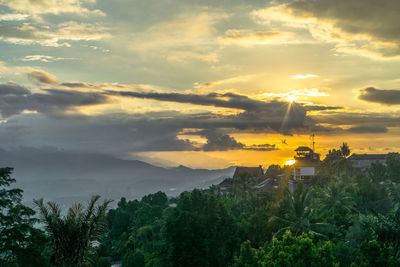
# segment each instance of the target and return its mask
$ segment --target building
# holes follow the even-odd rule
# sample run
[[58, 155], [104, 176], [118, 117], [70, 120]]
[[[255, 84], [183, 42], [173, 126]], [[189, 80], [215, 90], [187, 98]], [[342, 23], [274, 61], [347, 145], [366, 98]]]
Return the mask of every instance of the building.
[[271, 192], [277, 190], [279, 187], [284, 174], [280, 174], [274, 177], [266, 178], [260, 182], [256, 185], [255, 184], [255, 189], [256, 189], [258, 193], [267, 192]]
[[218, 184], [216, 193], [217, 192], [222, 194], [226, 194], [230, 192], [233, 185], [233, 178], [225, 178], [222, 182]]
[[233, 177], [239, 176], [239, 175], [243, 173], [247, 173], [253, 176], [253, 178], [257, 181], [263, 177], [264, 173], [264, 172], [261, 165], [257, 166], [259, 167], [236, 167]]
[[296, 154], [294, 157], [295, 163], [292, 165], [293, 169], [293, 179], [289, 181], [289, 190], [293, 193], [298, 183], [302, 183], [306, 185], [315, 177], [317, 173], [317, 169], [320, 165], [321, 161], [320, 160], [320, 155], [314, 152], [311, 148], [304, 146], [300, 146], [295, 150]]
[[304, 146], [300, 146], [295, 150], [296, 154], [294, 157], [295, 161], [296, 161], [293, 165], [293, 179], [296, 180], [309, 180], [313, 178], [316, 174], [316, 169], [320, 164], [320, 156], [318, 153], [314, 153], [314, 151], [308, 147]]
[[236, 167], [235, 171], [233, 175], [233, 178], [227, 178], [223, 180], [219, 185], [218, 183], [218, 192], [224, 194], [230, 192], [233, 185], [233, 180], [238, 176], [243, 173], [247, 173], [251, 175], [255, 180], [257, 184], [264, 180], [264, 172], [261, 165], [257, 166], [259, 167]]
[[399, 153], [389, 153], [385, 154], [352, 154], [349, 158], [354, 168], [364, 171], [370, 167], [372, 163], [380, 163], [384, 165], [386, 165], [386, 159], [390, 156], [399, 156]]

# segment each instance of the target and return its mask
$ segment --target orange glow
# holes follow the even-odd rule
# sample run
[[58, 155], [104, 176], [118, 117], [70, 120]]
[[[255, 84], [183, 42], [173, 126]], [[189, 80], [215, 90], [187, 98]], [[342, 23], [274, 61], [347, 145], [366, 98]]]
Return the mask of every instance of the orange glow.
[[285, 163], [285, 165], [290, 166], [296, 163], [296, 160], [292, 159], [291, 160], [287, 160]]
[[296, 96], [292, 95], [290, 95], [287, 97], [287, 101], [291, 103], [295, 102], [296, 100]]

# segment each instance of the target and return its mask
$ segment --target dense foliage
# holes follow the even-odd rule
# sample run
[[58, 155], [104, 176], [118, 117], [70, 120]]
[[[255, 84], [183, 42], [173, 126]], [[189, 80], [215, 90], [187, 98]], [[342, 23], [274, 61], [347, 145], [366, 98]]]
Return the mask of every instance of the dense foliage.
[[73, 267], [87, 266], [91, 264], [92, 257], [96, 246], [96, 242], [100, 242], [104, 233], [106, 225], [105, 218], [107, 207], [110, 202], [108, 199], [101, 205], [96, 206], [96, 202], [99, 200], [100, 196], [93, 196], [89, 202], [86, 209], [80, 204], [76, 204], [69, 209], [66, 216], [62, 216], [62, 210], [56, 203], [52, 202], [44, 204], [43, 199], [37, 200], [35, 202], [39, 209], [42, 223], [44, 223], [46, 231], [49, 236], [53, 250], [54, 263], [58, 266], [63, 267]]
[[22, 204], [22, 189], [10, 188], [15, 181], [11, 176], [13, 168], [1, 168], [0, 171], [0, 266], [46, 266], [49, 264], [45, 254], [45, 244], [47, 240], [43, 232], [33, 227], [36, 220], [32, 217], [35, 213], [34, 210]]
[[[290, 171], [274, 164], [267, 172], [267, 177], [274, 177], [279, 174], [286, 174], [277, 190], [257, 191], [254, 186], [255, 182], [251, 175], [242, 174], [233, 179], [233, 186], [229, 193], [223, 194], [213, 186], [207, 190], [195, 190], [183, 193], [175, 198], [169, 198], [162, 192], [148, 195], [139, 200], [128, 200], [121, 198], [116, 208], [109, 210], [106, 216], [107, 230], [96, 252], [86, 256], [91, 258], [85, 264], [95, 266], [111, 266], [111, 262], [121, 262], [122, 266], [252, 266], [400, 266], [400, 171], [400, 158], [395, 153], [389, 157], [386, 166], [375, 162], [367, 171], [353, 169], [349, 158], [350, 150], [345, 142], [341, 148], [331, 150], [322, 163], [320, 174], [308, 185], [299, 185], [293, 193], [286, 189]], [[29, 266], [18, 262], [18, 250], [31, 246], [44, 263], [30, 266], [47, 266], [48, 256], [57, 257], [57, 246], [54, 242], [54, 234], [47, 228], [47, 236], [37, 229], [36, 238], [33, 222], [25, 221], [33, 216], [33, 211], [27, 210], [16, 215], [16, 221], [26, 222], [27, 228], [18, 227], [21, 239], [17, 249], [10, 245], [6, 253], [2, 252], [14, 266]], [[15, 199], [2, 195], [3, 199], [8, 199], [16, 205], [20, 205], [20, 190]], [[64, 221], [66, 227], [75, 229], [77, 217], [71, 223]], [[78, 236], [74, 232], [63, 230], [65, 237]], [[11, 180], [0, 184], [1, 188], [9, 186]], [[10, 169], [2, 177], [9, 179]]]

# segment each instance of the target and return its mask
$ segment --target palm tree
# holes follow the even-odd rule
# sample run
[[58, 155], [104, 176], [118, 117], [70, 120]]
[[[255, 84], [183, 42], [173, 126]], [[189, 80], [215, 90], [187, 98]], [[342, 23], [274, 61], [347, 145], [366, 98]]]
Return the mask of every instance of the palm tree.
[[311, 193], [310, 188], [304, 189], [302, 183], [298, 184], [294, 193], [293, 194], [289, 191], [287, 191], [287, 199], [288, 203], [284, 218], [276, 216], [271, 217], [269, 221], [272, 222], [279, 222], [282, 226], [273, 236], [277, 236], [289, 229], [293, 234], [297, 235], [309, 232], [315, 235], [320, 236], [324, 236], [315, 230], [319, 227], [326, 226], [326, 223], [311, 223], [313, 210], [311, 204]]
[[319, 198], [319, 202], [320, 208], [322, 212], [335, 213], [345, 213], [350, 212], [355, 204], [351, 195], [346, 191], [346, 187], [340, 182], [335, 182], [322, 189]]
[[330, 175], [334, 175], [339, 176], [342, 174], [351, 174], [353, 170], [351, 162], [349, 159], [349, 156], [351, 152], [349, 147], [347, 143], [343, 143], [341, 147], [337, 150], [336, 149], [330, 150], [329, 151], [325, 158], [322, 162], [322, 166], [326, 173]]
[[94, 251], [96, 244], [101, 238], [105, 230], [106, 224], [105, 217], [107, 208], [111, 200], [105, 200], [102, 205], [95, 205], [101, 196], [93, 196], [85, 210], [82, 204], [76, 204], [69, 208], [67, 215], [62, 216], [60, 206], [54, 202], [49, 202], [45, 205], [42, 199], [34, 201], [40, 211], [40, 220], [44, 223], [46, 231], [50, 237], [54, 252], [54, 260], [57, 266], [67, 267], [78, 266], [91, 266], [91, 256]]
[[352, 223], [352, 213], [354, 210], [355, 203], [351, 194], [347, 191], [347, 187], [341, 182], [334, 182], [329, 185], [321, 189], [318, 195], [318, 199], [315, 201], [318, 207], [318, 211], [317, 211], [319, 218], [323, 219], [323, 221], [328, 222], [332, 227], [333, 231], [336, 235], [345, 235], [348, 228]]
[[234, 177], [233, 178], [233, 192], [235, 196], [239, 196], [243, 199], [247, 200], [248, 196], [252, 196], [253, 195], [255, 191], [254, 186], [256, 184], [256, 180], [255, 179], [250, 173], [246, 172], [243, 172], [238, 175]]

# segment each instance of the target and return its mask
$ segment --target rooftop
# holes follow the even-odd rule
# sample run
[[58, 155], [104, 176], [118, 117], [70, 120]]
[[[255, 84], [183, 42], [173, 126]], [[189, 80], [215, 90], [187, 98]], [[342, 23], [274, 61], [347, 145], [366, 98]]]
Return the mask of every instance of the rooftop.
[[310, 148], [306, 146], [301, 146], [299, 147], [294, 151], [299, 152], [312, 152], [314, 151]]
[[385, 160], [388, 156], [393, 155], [398, 155], [398, 153], [389, 153], [385, 154], [352, 154], [349, 158], [349, 159], [354, 160]]
[[264, 174], [261, 166], [257, 166], [259, 167], [236, 167], [236, 169], [233, 176], [235, 177], [241, 173], [248, 173], [252, 175], [252, 176], [257, 178], [258, 177], [262, 176]]

